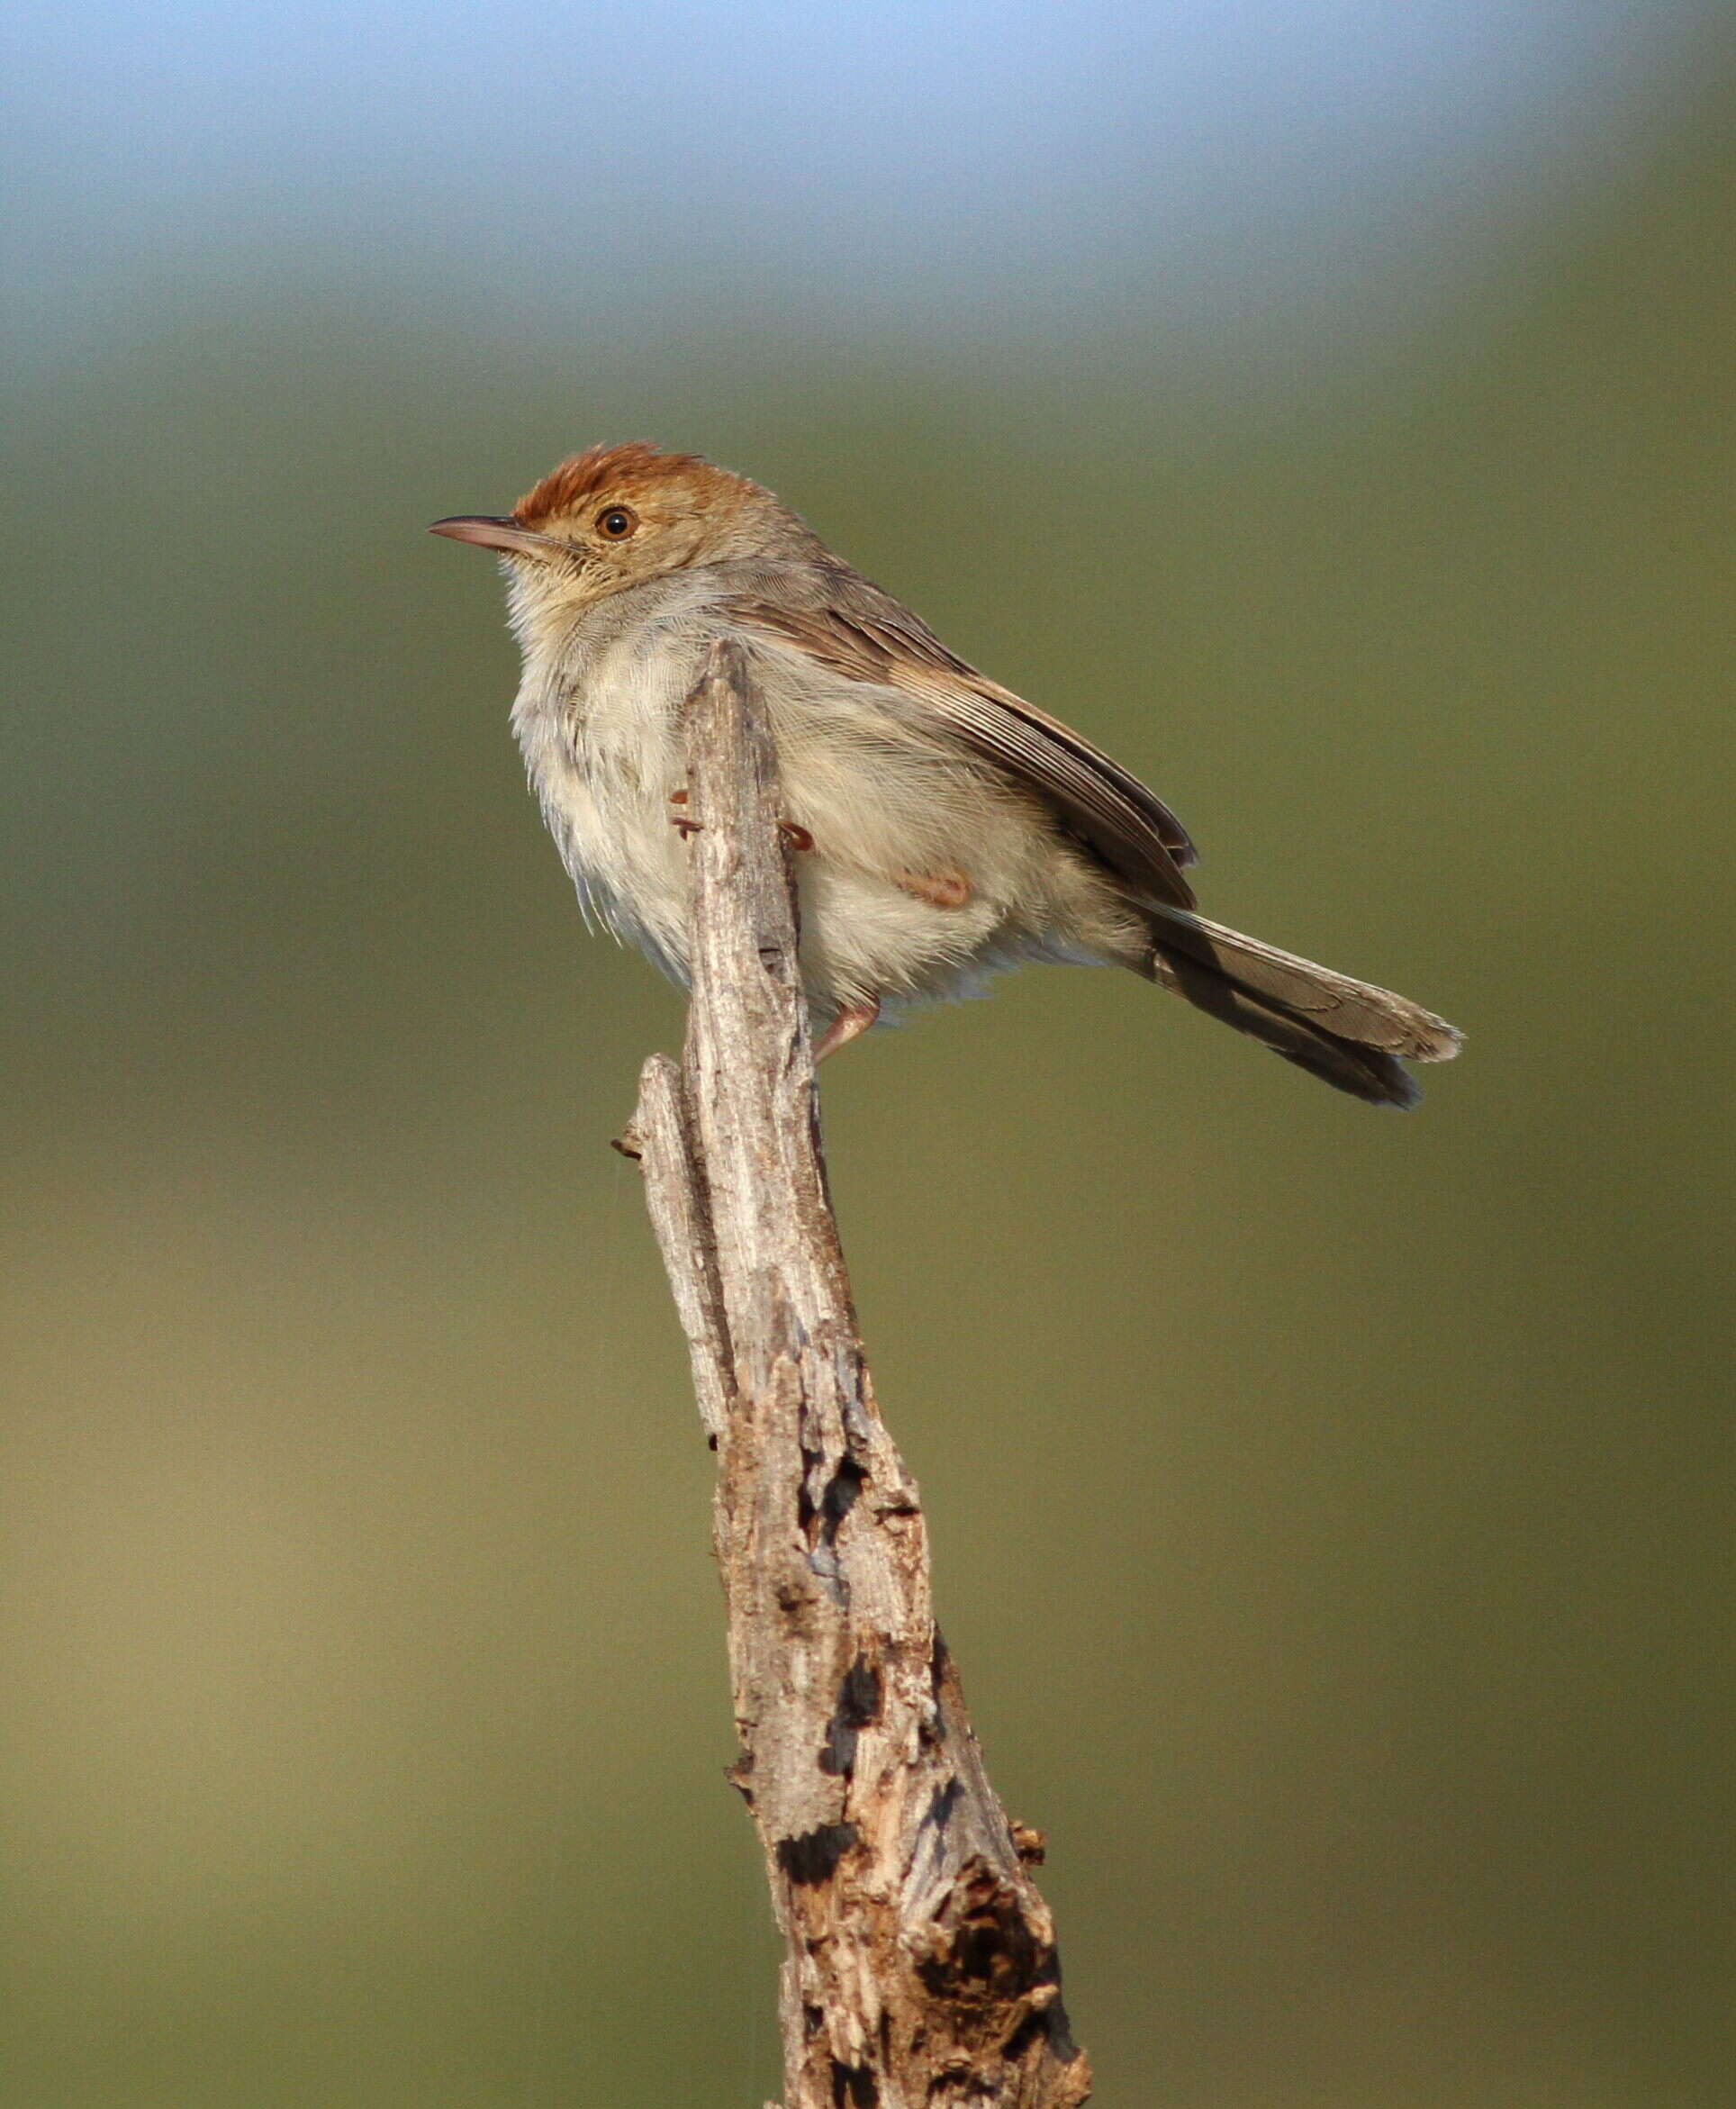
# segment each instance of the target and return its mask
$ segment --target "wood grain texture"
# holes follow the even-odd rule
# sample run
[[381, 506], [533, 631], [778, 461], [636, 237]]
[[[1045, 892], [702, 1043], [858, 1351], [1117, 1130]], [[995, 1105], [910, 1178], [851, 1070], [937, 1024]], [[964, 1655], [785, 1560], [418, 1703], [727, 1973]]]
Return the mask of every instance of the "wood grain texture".
[[1012, 1825], [991, 1791], [954, 1671], [933, 1621], [927, 1535], [918, 1492], [878, 1413], [826, 1186], [809, 1036], [799, 978], [791, 853], [779, 829], [775, 762], [738, 646], [718, 644], [687, 706], [694, 977], [684, 1061], [650, 1060], [626, 1148], [641, 1160], [649, 1207], [691, 1354], [701, 1415], [719, 1455], [713, 1534], [727, 1599], [730, 1670], [741, 1756], [733, 1776], [755, 1815], [785, 1951], [780, 1997], [786, 2109], [1072, 2109], [1090, 2095], [1090, 2064], [1068, 2036], [1052, 1919], [1027, 1869], [1042, 1853], [1037, 1834]]

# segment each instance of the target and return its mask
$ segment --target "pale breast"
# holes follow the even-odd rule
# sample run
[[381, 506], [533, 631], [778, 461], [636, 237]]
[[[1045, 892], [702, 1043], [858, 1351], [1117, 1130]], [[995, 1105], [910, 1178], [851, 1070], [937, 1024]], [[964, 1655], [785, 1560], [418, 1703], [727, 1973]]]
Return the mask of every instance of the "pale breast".
[[610, 641], [578, 666], [527, 667], [512, 714], [527, 772], [588, 920], [643, 948], [660, 968], [679, 981], [686, 979], [686, 869], [670, 793], [681, 782], [676, 740], [680, 704], [691, 682], [691, 657], [668, 640], [653, 651], [643, 639]]

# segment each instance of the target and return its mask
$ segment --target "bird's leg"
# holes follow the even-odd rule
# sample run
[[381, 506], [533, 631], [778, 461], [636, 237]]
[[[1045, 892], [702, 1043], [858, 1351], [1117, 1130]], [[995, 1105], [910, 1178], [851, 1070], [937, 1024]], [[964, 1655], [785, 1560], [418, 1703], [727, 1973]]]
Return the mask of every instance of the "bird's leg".
[[844, 1004], [837, 1011], [814, 1050], [816, 1064], [871, 1028], [878, 1017], [881, 1007], [880, 1000], [876, 996], [861, 1002]]
[[[680, 833], [684, 842], [701, 829], [702, 824], [688, 817], [684, 812], [671, 815], [671, 825]], [[669, 803], [685, 809], [689, 800], [689, 792], [683, 786], [669, 793]]]
[[780, 821], [780, 830], [793, 850], [804, 854], [813, 851], [814, 839], [810, 832], [798, 824], [788, 820]]
[[970, 901], [973, 891], [968, 875], [959, 868], [947, 866], [930, 872], [919, 872], [902, 868], [891, 874], [893, 883], [906, 892], [936, 907], [949, 910], [961, 908]]

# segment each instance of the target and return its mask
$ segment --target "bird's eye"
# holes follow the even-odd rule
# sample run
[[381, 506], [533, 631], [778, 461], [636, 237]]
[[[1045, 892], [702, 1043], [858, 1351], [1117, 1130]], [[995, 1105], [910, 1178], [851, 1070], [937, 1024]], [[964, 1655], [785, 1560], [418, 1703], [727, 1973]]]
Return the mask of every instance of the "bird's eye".
[[628, 508], [622, 506], [610, 506], [599, 514], [596, 524], [599, 533], [606, 539], [619, 541], [628, 539], [637, 530], [638, 523], [637, 516]]

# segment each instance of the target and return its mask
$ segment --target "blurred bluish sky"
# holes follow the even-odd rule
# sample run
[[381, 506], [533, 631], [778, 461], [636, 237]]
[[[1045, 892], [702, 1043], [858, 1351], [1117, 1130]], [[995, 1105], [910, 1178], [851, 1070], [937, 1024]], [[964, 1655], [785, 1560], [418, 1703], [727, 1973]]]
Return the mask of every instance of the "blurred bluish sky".
[[382, 287], [446, 271], [446, 297], [511, 327], [567, 317], [637, 334], [678, 303], [764, 321], [766, 303], [787, 304], [808, 331], [1066, 332], [1081, 311], [1182, 330], [1272, 312], [1384, 263], [1426, 285], [1499, 191], [1510, 227], [1514, 188], [1532, 190], [1541, 209], [1632, 152], [1634, 132], [1704, 58], [1720, 13], [1698, 0], [1164, 0], [1159, 5], [550, 6], [528, 0], [396, 5], [49, 6], [12, 7], [4, 34], [0, 163], [10, 201], [0, 234], [14, 329], [26, 340], [115, 313], [168, 280], [341, 261]]

